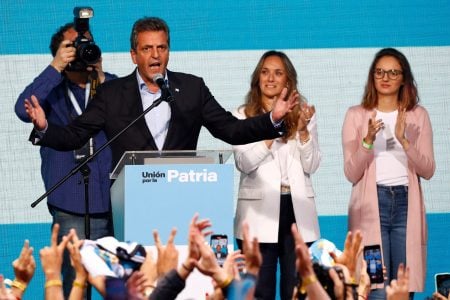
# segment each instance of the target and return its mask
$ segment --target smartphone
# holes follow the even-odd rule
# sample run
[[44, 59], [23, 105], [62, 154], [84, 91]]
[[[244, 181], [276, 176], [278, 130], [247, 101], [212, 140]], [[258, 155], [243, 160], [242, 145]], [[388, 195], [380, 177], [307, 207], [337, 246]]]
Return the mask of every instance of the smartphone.
[[438, 292], [442, 295], [447, 298], [450, 292], [450, 273], [438, 273], [436, 274], [435, 275], [435, 286], [436, 292]]
[[213, 251], [220, 266], [222, 266], [228, 254], [228, 238], [226, 234], [212, 234], [210, 240], [210, 245]]
[[380, 245], [370, 245], [364, 247], [364, 258], [367, 264], [367, 271], [370, 278], [372, 284], [377, 283], [384, 283], [383, 268], [381, 250]]

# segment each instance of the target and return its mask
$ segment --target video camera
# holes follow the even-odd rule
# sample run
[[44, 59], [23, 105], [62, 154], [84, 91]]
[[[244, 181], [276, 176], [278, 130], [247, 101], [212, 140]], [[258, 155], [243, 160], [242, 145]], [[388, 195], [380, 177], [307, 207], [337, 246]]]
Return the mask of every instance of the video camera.
[[100, 48], [96, 45], [94, 41], [86, 37], [85, 35], [89, 30], [89, 19], [93, 17], [93, 9], [90, 7], [75, 7], [73, 11], [74, 15], [74, 27], [78, 34], [76, 39], [73, 44], [76, 49], [76, 59], [68, 65], [67, 70], [72, 71], [85, 71], [88, 66], [96, 63], [100, 60], [101, 56], [101, 52]]

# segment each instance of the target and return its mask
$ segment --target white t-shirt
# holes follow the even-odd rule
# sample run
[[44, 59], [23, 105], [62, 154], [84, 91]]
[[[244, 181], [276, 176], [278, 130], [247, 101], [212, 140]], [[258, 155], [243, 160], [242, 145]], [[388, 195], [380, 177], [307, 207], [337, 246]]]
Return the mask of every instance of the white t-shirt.
[[403, 185], [408, 186], [407, 163], [407, 157], [402, 146], [395, 136], [395, 128], [398, 112], [397, 110], [389, 113], [377, 111], [376, 119], [382, 119], [384, 123], [384, 127], [377, 134], [374, 143], [374, 150], [376, 165], [376, 181], [378, 185], [391, 186]]

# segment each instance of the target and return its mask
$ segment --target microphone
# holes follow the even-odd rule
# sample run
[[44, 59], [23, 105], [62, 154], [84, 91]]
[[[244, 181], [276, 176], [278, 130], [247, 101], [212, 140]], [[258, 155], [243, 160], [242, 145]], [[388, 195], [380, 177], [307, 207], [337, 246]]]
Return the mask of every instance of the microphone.
[[164, 101], [169, 102], [173, 101], [173, 97], [171, 92], [162, 74], [158, 73], [152, 77], [153, 82], [157, 84], [161, 90], [161, 97], [162, 97]]

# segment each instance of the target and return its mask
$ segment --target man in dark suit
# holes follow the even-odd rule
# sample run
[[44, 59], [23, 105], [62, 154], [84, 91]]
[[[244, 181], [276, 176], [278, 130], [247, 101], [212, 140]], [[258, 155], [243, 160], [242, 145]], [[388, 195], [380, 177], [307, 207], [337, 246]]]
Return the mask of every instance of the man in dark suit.
[[175, 100], [169, 103], [163, 102], [121, 135], [111, 146], [114, 166], [126, 150], [196, 150], [200, 127], [205, 126], [213, 136], [231, 144], [243, 144], [265, 139], [271, 139], [280, 136], [283, 117], [298, 103], [298, 96], [296, 92], [288, 96], [285, 89], [280, 98], [276, 100], [272, 111], [263, 115], [243, 120], [239, 120], [223, 109], [213, 96], [201, 78], [188, 74], [168, 71], [167, 66], [169, 59], [170, 37], [168, 25], [161, 19], [145, 17], [136, 21], [132, 28], [131, 39], [131, 57], [137, 68], [132, 74], [103, 84], [83, 114], [66, 127], [59, 127], [47, 122], [45, 115], [36, 98], [31, 96], [31, 101], [26, 101], [25, 108], [36, 129], [29, 138], [32, 142], [61, 150], [70, 150], [83, 145], [89, 138], [100, 130], [104, 130], [109, 140], [145, 110], [155, 100], [161, 97], [161, 90], [154, 80], [156, 74], [163, 75]]

